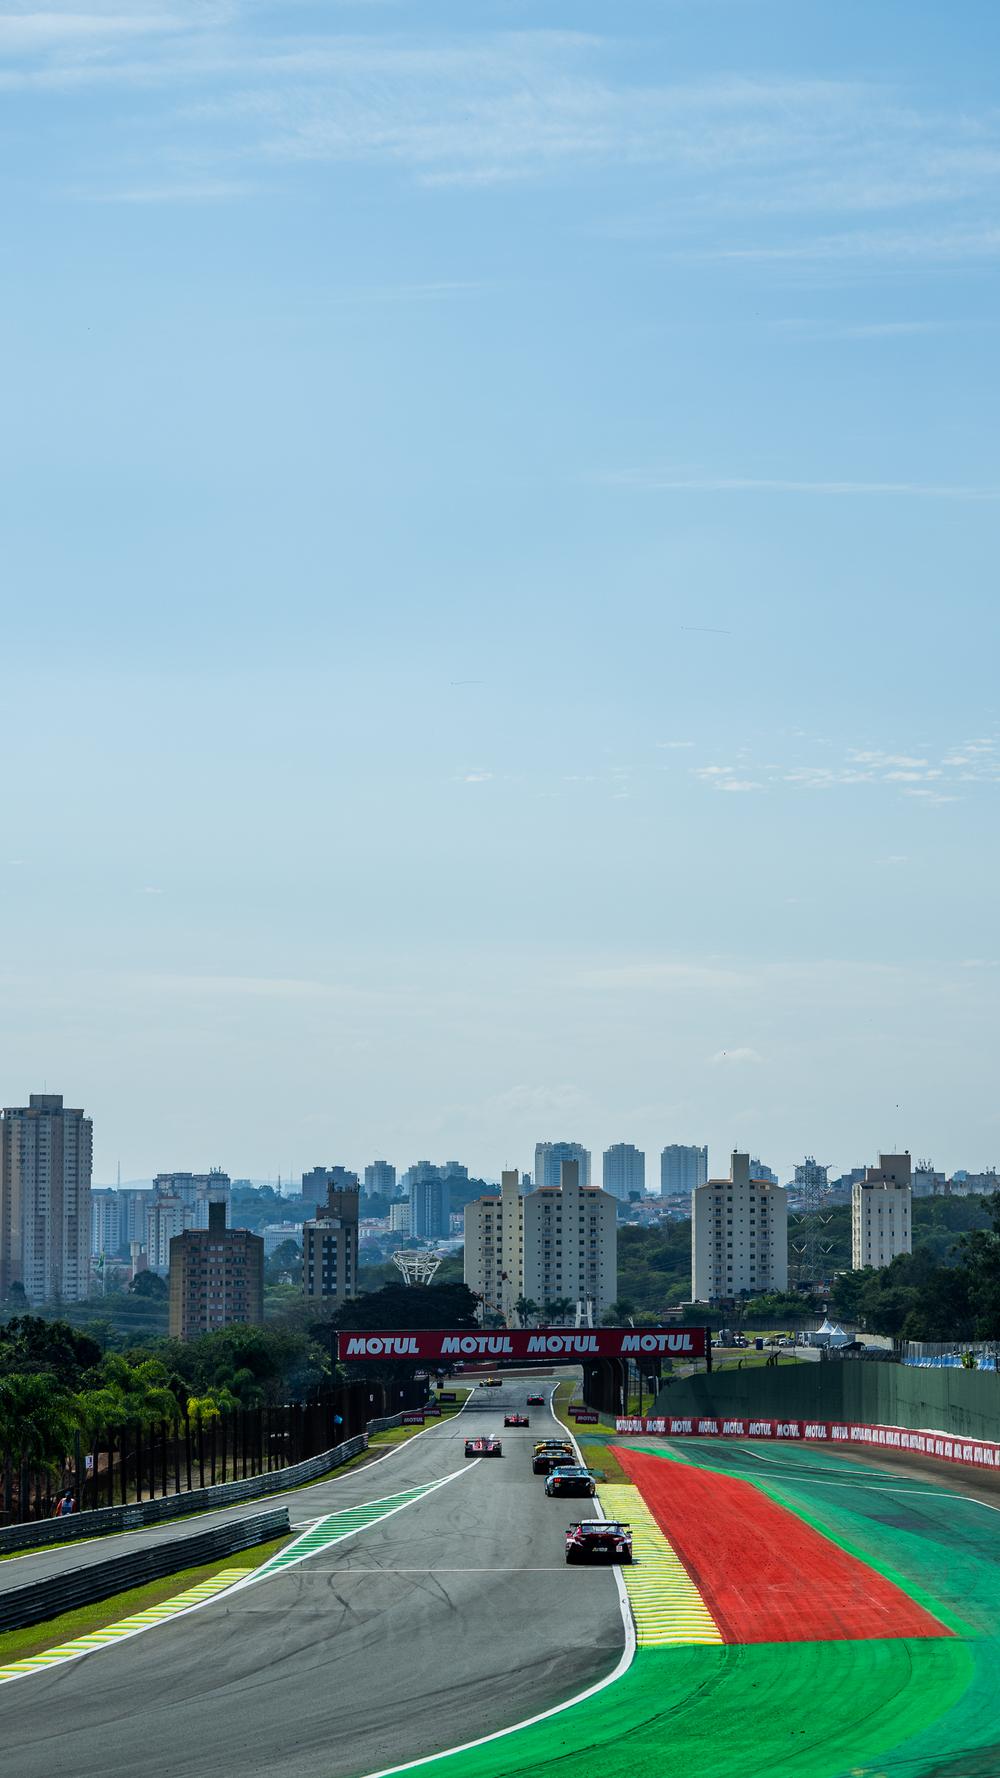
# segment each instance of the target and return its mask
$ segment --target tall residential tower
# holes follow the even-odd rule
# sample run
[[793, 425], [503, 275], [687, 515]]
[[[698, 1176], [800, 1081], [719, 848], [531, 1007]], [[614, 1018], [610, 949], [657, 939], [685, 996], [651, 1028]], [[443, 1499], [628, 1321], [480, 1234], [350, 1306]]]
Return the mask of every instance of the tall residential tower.
[[0, 1119], [0, 1296], [6, 1295], [14, 1284], [21, 1284], [31, 1308], [49, 1302], [77, 1302], [88, 1295], [91, 1233], [92, 1121], [79, 1109], [64, 1108], [61, 1094], [31, 1094], [28, 1107], [5, 1108]]

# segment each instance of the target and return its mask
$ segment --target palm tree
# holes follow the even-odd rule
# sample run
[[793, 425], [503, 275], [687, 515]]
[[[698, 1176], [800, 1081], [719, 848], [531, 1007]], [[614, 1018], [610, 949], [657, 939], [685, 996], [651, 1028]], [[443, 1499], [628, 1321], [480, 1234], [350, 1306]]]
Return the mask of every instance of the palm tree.
[[12, 1458], [28, 1468], [53, 1470], [60, 1468], [73, 1445], [74, 1437], [80, 1426], [80, 1415], [76, 1398], [49, 1375], [13, 1373], [0, 1378], [0, 1448], [9, 1451]]
[[522, 1295], [517, 1298], [514, 1305], [519, 1324], [523, 1327], [529, 1326], [533, 1317], [538, 1314], [538, 1304], [533, 1300]]
[[562, 1297], [545, 1304], [545, 1314], [553, 1323], [558, 1324], [564, 1321], [575, 1307], [574, 1300], [567, 1297]]

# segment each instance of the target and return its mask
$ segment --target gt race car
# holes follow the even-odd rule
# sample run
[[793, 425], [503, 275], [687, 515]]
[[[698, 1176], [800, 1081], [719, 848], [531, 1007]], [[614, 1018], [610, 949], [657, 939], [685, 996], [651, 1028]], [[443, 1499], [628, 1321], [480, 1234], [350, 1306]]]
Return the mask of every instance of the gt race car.
[[545, 1481], [545, 1492], [548, 1497], [563, 1496], [580, 1496], [593, 1497], [596, 1491], [595, 1479], [585, 1467], [574, 1465], [558, 1466], [551, 1470]]
[[464, 1454], [466, 1458], [475, 1457], [502, 1457], [502, 1445], [500, 1440], [490, 1436], [479, 1436], [472, 1438], [466, 1439], [464, 1445]]
[[539, 1406], [544, 1404], [544, 1399], [542, 1394], [538, 1393], [529, 1393], [526, 1398], [528, 1406]]
[[568, 1564], [595, 1561], [632, 1563], [632, 1533], [629, 1525], [618, 1521], [589, 1520], [571, 1524], [565, 1534], [565, 1559]]
[[483, 1379], [482, 1386], [486, 1387], [495, 1388], [502, 1387], [502, 1379], [495, 1376], [490, 1376]]
[[504, 1427], [516, 1427], [527, 1428], [530, 1424], [529, 1416], [523, 1413], [517, 1412], [510, 1412], [504, 1415]]
[[564, 1442], [551, 1442], [536, 1446], [533, 1454], [532, 1467], [534, 1474], [548, 1475], [553, 1468], [572, 1464], [576, 1458], [572, 1446]]

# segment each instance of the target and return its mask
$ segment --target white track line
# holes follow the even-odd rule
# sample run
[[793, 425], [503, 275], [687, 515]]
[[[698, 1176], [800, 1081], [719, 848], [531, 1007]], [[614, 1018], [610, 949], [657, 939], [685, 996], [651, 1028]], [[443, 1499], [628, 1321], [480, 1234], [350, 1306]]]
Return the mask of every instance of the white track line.
[[[194, 1613], [222, 1601], [229, 1601], [237, 1591], [242, 1591], [248, 1586], [272, 1579], [308, 1559], [310, 1554], [322, 1553], [318, 1550], [306, 1554], [279, 1568], [271, 1568], [266, 1564], [258, 1571], [252, 1571], [225, 1589], [158, 1622], [141, 1625], [110, 1642], [101, 1646], [84, 1650], [43, 1667], [12, 1675], [0, 1684], [4, 1685], [56, 1671], [63, 1665], [75, 1661], [98, 1656], [111, 1648], [116, 1648], [139, 1635], [174, 1624]], [[427, 1487], [414, 1499], [404, 1502], [379, 1518], [368, 1523], [346, 1530], [342, 1536], [320, 1547], [325, 1549], [337, 1546], [353, 1536], [357, 1536], [382, 1524], [397, 1513], [418, 1505], [432, 1492], [449, 1482], [467, 1473], [475, 1467], [475, 1462], [470, 1462], [462, 1469], [458, 1470]], [[334, 1514], [322, 1514], [310, 1524], [314, 1525], [329, 1517], [338, 1517], [339, 1513], [357, 1510], [358, 1506], [379, 1505], [381, 1500], [362, 1502], [353, 1507], [340, 1508]], [[238, 1552], [234, 1559], [244, 1552]]]

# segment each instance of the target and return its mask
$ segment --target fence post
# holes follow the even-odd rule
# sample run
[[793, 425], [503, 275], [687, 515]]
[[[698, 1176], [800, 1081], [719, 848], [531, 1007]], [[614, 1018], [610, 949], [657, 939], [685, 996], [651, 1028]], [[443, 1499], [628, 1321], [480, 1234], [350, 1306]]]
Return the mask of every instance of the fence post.
[[196, 1416], [196, 1432], [199, 1472], [199, 1487], [204, 1490], [205, 1484], [205, 1462], [204, 1433], [201, 1413], [198, 1409]]
[[185, 1476], [186, 1480], [186, 1489], [189, 1493], [193, 1489], [192, 1470], [192, 1446], [190, 1416], [187, 1408], [185, 1406], [184, 1417]]

